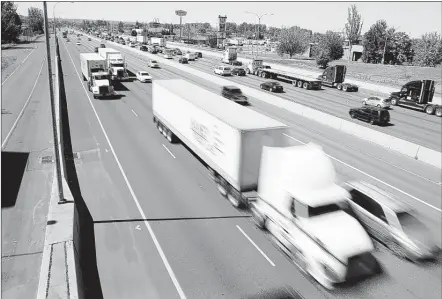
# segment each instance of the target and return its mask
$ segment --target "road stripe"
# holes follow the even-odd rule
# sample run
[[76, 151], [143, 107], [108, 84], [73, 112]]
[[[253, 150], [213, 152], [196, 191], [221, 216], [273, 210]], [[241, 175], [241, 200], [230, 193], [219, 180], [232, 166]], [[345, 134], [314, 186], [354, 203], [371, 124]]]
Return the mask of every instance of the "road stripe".
[[12, 73], [2, 82], [2, 85], [17, 71], [20, 67], [28, 58], [36, 49], [35, 47], [25, 58]]
[[162, 145], [169, 153], [174, 159], [176, 158], [170, 150], [163, 144]]
[[[338, 159], [327, 154], [326, 153], [327, 156], [336, 161], [352, 169], [381, 183], [417, 201], [439, 212], [442, 212], [442, 210], [418, 198], [387, 183], [353, 166], [349, 165], [349, 164]], [[283, 135], [298, 142], [302, 144], [307, 144], [291, 136], [284, 133], [283, 134]]]
[[[95, 108], [84, 86], [80, 75], [66, 46], [64, 40], [63, 43], [73, 65], [76, 72], [81, 85], [87, 97], [96, 117], [112, 153], [116, 161], [122, 175], [133, 199], [143, 219], [147, 219], [142, 209], [129, 181], [112, 145], [108, 136], [101, 121]], [[171, 279], [181, 299], [187, 299], [178, 281], [176, 276], [173, 271], [159, 243], [150, 225], [147, 221], [143, 221], [151, 237], [160, 256]]]
[[131, 110], [136, 117], [138, 117], [137, 113], [132, 109]]
[[41, 67], [38, 74], [33, 86], [33, 87], [28, 97], [28, 98], [19, 114], [12, 127], [2, 143], [2, 147], [1, 145], [2, 150], [3, 150], [8, 141], [11, 136], [12, 133], [15, 129], [25, 110], [29, 103], [34, 91], [43, 68], [44, 63], [46, 60], [46, 58], [45, 58], [42, 63]]
[[239, 230], [252, 244], [264, 257], [272, 266], [276, 266], [275, 265], [268, 257], [256, 244], [239, 226], [240, 225], [236, 225], [236, 226]]

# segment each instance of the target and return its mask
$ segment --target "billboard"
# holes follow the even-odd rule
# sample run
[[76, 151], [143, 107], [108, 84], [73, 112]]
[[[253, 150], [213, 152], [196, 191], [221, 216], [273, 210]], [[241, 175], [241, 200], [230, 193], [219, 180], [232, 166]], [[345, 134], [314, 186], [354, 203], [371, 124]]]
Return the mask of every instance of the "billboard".
[[227, 16], [219, 16], [219, 32], [225, 32], [226, 30], [226, 22]]

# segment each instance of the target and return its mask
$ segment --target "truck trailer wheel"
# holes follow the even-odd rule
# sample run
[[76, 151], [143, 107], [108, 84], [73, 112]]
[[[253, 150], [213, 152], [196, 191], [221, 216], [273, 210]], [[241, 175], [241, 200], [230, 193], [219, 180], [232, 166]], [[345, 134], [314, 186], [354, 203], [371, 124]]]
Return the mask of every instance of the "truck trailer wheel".
[[176, 143], [176, 137], [172, 131], [170, 130], [168, 130], [167, 133], [167, 137], [166, 137], [169, 143], [174, 144], [172, 143]]
[[303, 82], [302, 81], [298, 81], [297, 83], [297, 87], [300, 88], [302, 88], [303, 84]]
[[266, 227], [266, 218], [260, 213], [258, 211], [255, 207], [252, 206], [251, 211], [252, 214], [252, 218], [256, 226], [261, 229], [265, 229]]
[[432, 105], [428, 105], [430, 106], [425, 107], [425, 112], [430, 115], [432, 115], [435, 111], [434, 107]]
[[162, 124], [159, 122], [157, 123], [157, 127], [160, 133], [162, 134], [163, 130]]
[[435, 110], [435, 114], [437, 117], [441, 117], [442, 115], [442, 107], [437, 107]]
[[297, 82], [298, 81], [294, 80], [293, 79], [292, 84], [295, 88], [297, 86]]
[[235, 208], [239, 208], [241, 205], [240, 201], [236, 198], [235, 197], [231, 192], [228, 192], [227, 194], [227, 198]]

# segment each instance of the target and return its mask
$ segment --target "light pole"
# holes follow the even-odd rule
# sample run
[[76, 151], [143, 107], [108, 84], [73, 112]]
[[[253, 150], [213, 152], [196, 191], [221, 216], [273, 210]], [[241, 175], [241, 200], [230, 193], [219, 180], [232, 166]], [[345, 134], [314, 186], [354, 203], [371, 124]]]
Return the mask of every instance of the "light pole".
[[257, 39], [261, 38], [260, 37], [260, 22], [261, 18], [267, 15], [271, 16], [274, 14], [268, 14], [268, 13], [260, 15], [257, 15], [259, 14], [253, 12], [245, 11], [245, 13], [247, 13], [255, 15], [258, 19], [259, 23], [258, 28], [258, 32]]
[[[53, 25], [54, 29], [54, 36], [56, 33], [56, 25], [55, 12], [55, 8], [57, 4], [62, 3], [60, 2], [56, 2], [53, 7], [53, 15], [54, 27]], [[68, 2], [71, 3], [75, 3], [73, 2]]]

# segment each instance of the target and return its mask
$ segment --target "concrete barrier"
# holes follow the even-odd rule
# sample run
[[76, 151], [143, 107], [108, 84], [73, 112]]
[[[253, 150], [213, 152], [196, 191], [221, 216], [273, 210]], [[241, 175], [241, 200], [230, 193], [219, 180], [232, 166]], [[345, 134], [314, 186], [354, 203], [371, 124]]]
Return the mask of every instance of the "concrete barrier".
[[[386, 148], [423, 162], [436, 167], [441, 168], [440, 157], [441, 153], [398, 138], [372, 129], [322, 112], [262, 91], [235, 83], [235, 85], [241, 88], [244, 94], [277, 107], [284, 109], [293, 113], [321, 123], [364, 140], [369, 141]], [[232, 82], [216, 75], [212, 75], [183, 65], [173, 60], [166, 59], [158, 55], [148, 53], [139, 51], [139, 50], [108, 41], [108, 43], [132, 52], [137, 55], [139, 55], [154, 59], [164, 64], [209, 81], [221, 86], [226, 85], [231, 85]], [[418, 151], [423, 151], [421, 155], [422, 159], [419, 159]], [[179, 46], [183, 49], [191, 49], [185, 47]], [[200, 50], [203, 54], [208, 51]]]

